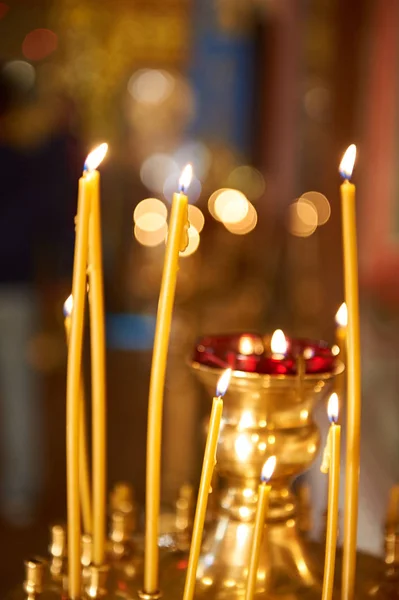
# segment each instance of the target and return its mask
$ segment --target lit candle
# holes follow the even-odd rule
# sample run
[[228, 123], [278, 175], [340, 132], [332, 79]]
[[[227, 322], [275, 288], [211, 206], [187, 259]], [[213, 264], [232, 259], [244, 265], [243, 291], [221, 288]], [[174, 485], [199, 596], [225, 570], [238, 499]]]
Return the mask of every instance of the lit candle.
[[90, 318], [91, 362], [92, 406], [92, 446], [93, 468], [93, 563], [98, 566], [102, 565], [104, 561], [106, 514], [106, 408], [105, 375], [105, 330], [103, 284], [101, 225], [100, 196], [100, 175], [97, 168], [107, 153], [108, 145], [104, 142], [90, 154], [85, 163], [85, 178], [91, 190], [88, 256], [89, 302]]
[[328, 502], [324, 575], [322, 600], [331, 600], [333, 593], [336, 551], [338, 527], [339, 501], [340, 452], [340, 439], [341, 427], [337, 425], [338, 415], [338, 396], [334, 392], [330, 397], [328, 405], [328, 416], [331, 424], [329, 430], [328, 437], [321, 470], [329, 473]]
[[[348, 316], [348, 312], [346, 302], [342, 303], [335, 316], [336, 327], [336, 331], [337, 353], [339, 351], [339, 360], [345, 367], [347, 354], [346, 349]], [[338, 374], [335, 379], [335, 390], [338, 395], [339, 399], [343, 400], [345, 389], [345, 371]]]
[[227, 390], [231, 376], [231, 369], [227, 369], [220, 378], [217, 385], [216, 394], [213, 401], [204, 456], [194, 522], [184, 590], [183, 596], [183, 600], [192, 600], [194, 595], [198, 562], [201, 549], [202, 538], [208, 500], [214, 468], [216, 461], [216, 453], [223, 407], [223, 396]]
[[351, 177], [356, 155], [356, 146], [351, 145], [347, 150], [340, 164], [340, 173], [344, 180], [340, 187], [342, 212], [342, 225], [345, 287], [345, 299], [348, 311], [347, 346], [347, 436], [344, 523], [343, 561], [342, 568], [342, 600], [353, 600], [354, 593], [356, 561], [359, 478], [360, 454], [361, 383], [360, 343], [357, 246], [355, 192], [355, 186], [349, 181]]
[[[79, 439], [79, 477], [80, 499], [82, 515], [83, 527], [86, 534], [92, 534], [92, 522], [91, 495], [89, 477], [89, 461], [87, 447], [86, 424], [84, 387], [83, 374], [81, 374], [80, 385], [80, 416]], [[69, 346], [70, 331], [71, 323], [71, 316], [73, 308], [73, 298], [71, 294], [64, 303], [64, 322], [67, 345]]]
[[261, 477], [261, 482], [258, 488], [258, 496], [253, 535], [250, 556], [245, 600], [252, 600], [254, 596], [256, 584], [260, 552], [262, 541], [266, 528], [265, 519], [268, 508], [271, 488], [270, 484], [268, 483], [272, 476], [276, 465], [276, 457], [272, 456], [268, 458], [263, 467]]
[[180, 191], [173, 196], [162, 279], [158, 307], [151, 372], [148, 408], [147, 437], [146, 497], [145, 518], [144, 593], [149, 594], [154, 594], [158, 592], [159, 584], [159, 556], [158, 543], [160, 496], [161, 448], [163, 400], [166, 364], [176, 284], [178, 268], [179, 251], [184, 250], [187, 244], [188, 208], [188, 198], [184, 193], [190, 185], [192, 174], [191, 165], [187, 165], [180, 179]]
[[86, 284], [87, 257], [91, 191], [85, 176], [79, 178], [79, 185], [72, 287], [72, 293], [74, 304], [73, 315], [71, 326], [67, 368], [67, 382], [66, 415], [67, 426], [66, 437], [67, 461], [67, 524], [68, 546], [68, 577], [69, 599], [74, 600], [80, 598], [81, 590], [80, 554], [81, 546], [79, 487], [79, 458], [80, 392], [82, 348]]
[[281, 329], [274, 330], [271, 340], [271, 346], [272, 358], [275, 360], [280, 360], [284, 359], [288, 348], [286, 337]]

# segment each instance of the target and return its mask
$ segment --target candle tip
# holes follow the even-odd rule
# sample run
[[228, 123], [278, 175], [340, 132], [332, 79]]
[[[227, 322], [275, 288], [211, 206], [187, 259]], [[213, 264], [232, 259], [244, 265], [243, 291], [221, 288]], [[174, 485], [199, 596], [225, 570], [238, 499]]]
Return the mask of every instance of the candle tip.
[[276, 464], [276, 456], [270, 456], [266, 461], [262, 469], [261, 476], [261, 481], [265, 483], [269, 482], [274, 472]]
[[273, 334], [271, 341], [271, 350], [273, 354], [280, 354], [284, 355], [287, 351], [288, 346], [286, 338], [282, 330], [278, 328]]
[[193, 172], [192, 166], [191, 164], [187, 164], [183, 170], [179, 180], [179, 190], [180, 192], [185, 193], [190, 185], [191, 183]]
[[337, 393], [333, 392], [331, 395], [328, 402], [328, 406], [327, 410], [328, 416], [330, 423], [337, 423], [338, 419], [339, 411], [339, 401]]
[[221, 397], [224, 396], [228, 388], [230, 381], [232, 373], [232, 368], [227, 368], [220, 377], [218, 381], [216, 389], [216, 393], [217, 397]]
[[347, 327], [348, 323], [348, 311], [347, 306], [345, 302], [343, 302], [339, 308], [336, 314], [335, 318], [336, 324], [340, 327]]
[[96, 169], [100, 164], [103, 160], [108, 150], [108, 143], [102, 143], [91, 152], [88, 155], [84, 164], [84, 172], [90, 172]]
[[73, 307], [73, 297], [71, 293], [68, 298], [65, 301], [63, 307], [63, 311], [64, 317], [70, 317], [72, 313]]
[[347, 149], [343, 157], [339, 166], [339, 172], [342, 178], [346, 180], [350, 180], [351, 178], [355, 162], [357, 149], [355, 144], [351, 144]]

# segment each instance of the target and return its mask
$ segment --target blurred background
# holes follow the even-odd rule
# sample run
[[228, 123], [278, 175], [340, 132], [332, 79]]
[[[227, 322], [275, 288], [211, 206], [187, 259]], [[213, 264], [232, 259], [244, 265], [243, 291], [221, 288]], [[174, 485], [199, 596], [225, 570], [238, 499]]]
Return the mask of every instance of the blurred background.
[[[122, 478], [134, 482], [138, 502], [144, 501], [145, 428], [152, 341], [164, 251], [167, 214], [182, 166], [191, 161], [196, 175], [190, 189], [190, 243], [180, 269], [168, 367], [164, 422], [163, 501], [172, 505], [183, 482], [196, 480], [200, 463], [202, 431], [197, 423], [210, 408], [187, 364], [195, 338], [200, 334], [252, 329], [264, 332], [280, 327], [289, 334], [334, 340], [334, 316], [343, 299], [338, 163], [346, 147], [354, 141], [359, 147], [354, 179], [357, 184], [364, 396], [359, 546], [376, 554], [380, 551], [381, 525], [389, 487], [399, 478], [398, 335], [399, 215], [397, 165], [399, 142], [399, 53], [397, 31], [399, 4], [392, 0], [207, 0], [11, 0], [0, 3], [0, 541], [4, 558], [0, 565], [0, 592], [22, 578], [22, 557], [45, 548], [48, 524], [65, 516], [65, 402], [66, 354], [62, 307], [71, 287], [77, 184], [86, 154], [99, 142], [107, 141], [111, 147], [102, 168], [103, 241], [107, 314], [108, 464], [109, 485]], [[315, 536], [325, 504], [325, 482], [315, 465], [309, 476], [315, 508]], [[325, 430], [325, 409], [318, 415]]]

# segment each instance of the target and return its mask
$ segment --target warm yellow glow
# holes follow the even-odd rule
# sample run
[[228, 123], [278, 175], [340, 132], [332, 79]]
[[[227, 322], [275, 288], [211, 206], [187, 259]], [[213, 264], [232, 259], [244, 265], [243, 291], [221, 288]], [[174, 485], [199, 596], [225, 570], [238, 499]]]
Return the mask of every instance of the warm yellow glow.
[[258, 450], [262, 452], [264, 452], [265, 451], [267, 446], [266, 442], [260, 442], [258, 445]]
[[305, 201], [312, 204], [317, 214], [317, 222], [319, 226], [325, 224], [329, 220], [331, 213], [331, 207], [329, 202], [325, 195], [319, 192], [314, 191], [310, 191], [305, 193], [299, 198], [298, 202]]
[[345, 302], [343, 302], [339, 308], [336, 314], [335, 318], [336, 324], [340, 327], [347, 327], [348, 323], [348, 313], [347, 306]]
[[249, 202], [243, 193], [232, 189], [226, 189], [217, 196], [214, 206], [214, 210], [219, 220], [226, 224], [233, 224], [241, 222], [247, 215], [249, 210]]
[[193, 171], [192, 166], [191, 164], [187, 164], [183, 170], [179, 180], [179, 187], [180, 191], [185, 192], [189, 187], [192, 179]]
[[201, 579], [202, 583], [206, 586], [211, 586], [213, 583], [213, 579], [209, 577], [206, 576]]
[[227, 188], [222, 188], [218, 190], [212, 193], [213, 194], [209, 197], [208, 204], [208, 209], [210, 213], [215, 219], [219, 221], [220, 220], [218, 216], [215, 211], [215, 204], [218, 197], [221, 193], [227, 190]]
[[238, 436], [235, 441], [234, 446], [237, 457], [241, 462], [245, 462], [251, 454], [253, 446], [249, 439], [247, 435], [243, 433]]
[[184, 250], [179, 252], [180, 257], [186, 257], [192, 255], [197, 249], [199, 245], [200, 241], [200, 236], [197, 230], [194, 226], [190, 225], [187, 232], [188, 238], [188, 244]]
[[338, 345], [334, 344], [331, 349], [331, 352], [333, 356], [338, 356], [340, 352], [340, 349]]
[[276, 464], [276, 456], [272, 456], [267, 459], [262, 469], [261, 478], [262, 482], [268, 482], [271, 478], [274, 472]]
[[288, 228], [291, 234], [300, 237], [309, 237], [316, 230], [318, 223], [318, 216], [317, 211], [313, 203], [304, 198], [291, 204], [288, 209]]
[[243, 496], [248, 499], [252, 497], [254, 493], [253, 489], [249, 488], [245, 488], [243, 491]]
[[335, 392], [331, 394], [331, 395], [328, 402], [328, 406], [327, 411], [330, 422], [334, 422], [335, 424], [338, 420], [339, 410], [339, 401], [338, 396]]
[[100, 165], [107, 153], [108, 149], [108, 143], [102, 143], [91, 152], [87, 157], [85, 163], [84, 170], [90, 172], [96, 169]]
[[135, 224], [143, 231], [149, 231], [147, 232], [156, 231], [163, 227], [166, 222], [167, 216], [167, 208], [161, 201], [155, 198], [149, 198], [142, 200], [136, 207], [133, 216]]
[[284, 355], [287, 351], [288, 346], [286, 338], [282, 330], [278, 328], [273, 334], [271, 341], [271, 350], [273, 354]]
[[251, 337], [246, 336], [242, 336], [239, 341], [239, 353], [245, 355], [251, 355], [254, 351], [253, 343]]
[[239, 509], [239, 515], [240, 517], [245, 519], [249, 517], [251, 515], [251, 511], [249, 507], [245, 506], [241, 506]]
[[204, 214], [202, 212], [197, 206], [190, 204], [188, 207], [188, 218], [190, 223], [197, 231], [199, 233], [201, 232], [204, 226], [205, 220]]
[[239, 430], [243, 430], [254, 427], [256, 423], [252, 413], [248, 410], [245, 410], [242, 415], [238, 424], [238, 428]]
[[246, 215], [242, 220], [237, 223], [230, 223], [224, 222], [224, 226], [225, 226], [227, 230], [236, 235], [244, 235], [251, 232], [255, 228], [257, 224], [258, 218], [257, 212], [255, 208], [252, 204], [248, 202], [248, 211]]
[[73, 308], [73, 297], [71, 293], [68, 298], [65, 301], [63, 307], [64, 316], [71, 316]]
[[232, 372], [232, 368], [227, 368], [220, 377], [217, 383], [216, 390], [216, 394], [219, 398], [220, 397], [224, 396], [228, 388], [231, 378]]
[[158, 245], [165, 241], [167, 233], [167, 225], [165, 222], [162, 227], [154, 231], [147, 231], [143, 230], [137, 225], [135, 225], [134, 230], [134, 235], [137, 241], [144, 246], [153, 247]]
[[341, 177], [345, 179], [350, 180], [353, 170], [356, 158], [356, 145], [351, 144], [347, 149], [343, 157], [339, 166], [339, 170]]

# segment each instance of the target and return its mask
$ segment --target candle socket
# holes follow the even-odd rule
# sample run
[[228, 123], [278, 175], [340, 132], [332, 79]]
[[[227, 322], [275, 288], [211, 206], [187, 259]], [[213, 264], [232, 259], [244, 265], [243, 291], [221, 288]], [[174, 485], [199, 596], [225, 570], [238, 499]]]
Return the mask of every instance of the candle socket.
[[88, 579], [84, 587], [84, 598], [90, 599], [97, 598], [103, 598], [108, 595], [107, 587], [109, 572], [109, 565], [103, 565], [99, 567], [92, 564], [89, 568]]
[[[292, 479], [310, 466], [316, 456], [320, 443], [320, 434], [312, 415], [314, 406], [329, 393], [335, 373], [330, 372], [308, 375], [300, 363], [298, 375], [263, 375], [234, 370], [224, 401], [223, 424], [219, 440], [216, 471], [223, 484], [215, 523], [210, 526], [197, 572], [196, 594], [211, 597], [222, 597], [226, 590], [235, 595], [245, 588], [255, 512], [259, 477], [263, 465], [269, 456], [276, 455], [276, 467], [271, 482], [270, 502], [267, 517], [267, 533], [261, 547], [255, 592], [271, 597], [289, 593], [294, 596], [305, 592], [320, 597], [319, 587], [321, 583], [317, 561], [310, 551], [300, 533], [295, 497], [289, 489]], [[210, 394], [221, 371], [194, 362], [193, 368]]]
[[45, 560], [40, 558], [36, 557], [26, 560], [24, 564], [25, 568], [25, 577], [23, 585], [23, 589], [29, 597], [34, 597], [42, 592], [43, 588], [45, 572]]

